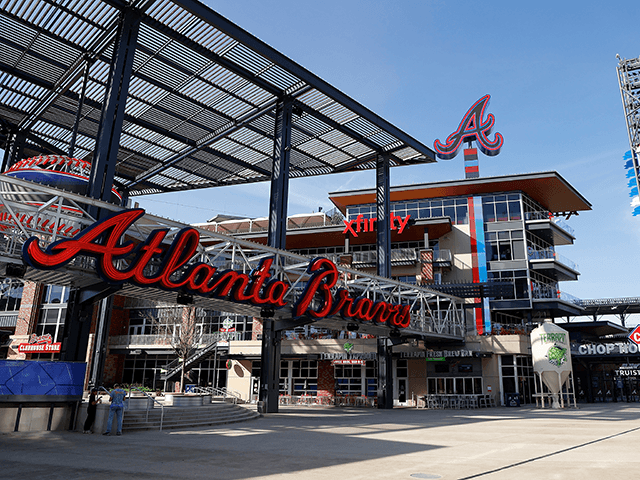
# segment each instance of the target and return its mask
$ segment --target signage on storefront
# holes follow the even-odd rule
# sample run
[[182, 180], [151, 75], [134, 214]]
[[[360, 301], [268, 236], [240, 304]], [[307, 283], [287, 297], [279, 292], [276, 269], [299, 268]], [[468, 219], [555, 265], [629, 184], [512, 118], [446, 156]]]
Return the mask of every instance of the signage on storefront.
[[324, 352], [320, 353], [320, 360], [344, 360], [348, 359], [367, 360], [376, 360], [377, 356], [376, 352], [348, 353], [339, 353]]
[[[196, 253], [200, 239], [199, 232], [194, 228], [188, 227], [178, 231], [168, 249], [162, 245], [170, 229], [155, 229], [145, 241], [137, 245], [124, 239], [127, 230], [145, 213], [143, 209], [132, 209], [121, 211], [93, 224], [71, 239], [63, 239], [53, 243], [44, 250], [39, 246], [39, 237], [30, 237], [23, 246], [23, 260], [33, 268], [50, 270], [62, 267], [80, 255], [89, 255], [96, 258], [96, 270], [105, 282], [112, 284], [134, 283], [142, 287], [154, 287], [207, 297], [221, 298], [232, 302], [280, 308], [288, 304], [285, 298], [291, 286], [272, 278], [270, 272], [273, 258], [263, 259], [257, 268], [248, 274], [230, 270], [219, 271], [216, 267], [204, 262], [189, 263]], [[409, 327], [411, 306], [371, 300], [364, 297], [353, 298], [347, 289], [337, 289], [334, 296], [331, 291], [340, 277], [336, 264], [325, 258], [315, 258], [309, 264], [307, 270], [310, 277], [302, 293], [292, 307], [294, 319], [304, 316], [316, 319], [340, 315], [345, 319], [395, 328]], [[160, 260], [160, 270], [149, 276], [144, 271], [152, 260]], [[113, 261], [129, 258], [129, 266], [122, 270], [118, 269]]]
[[640, 345], [640, 325], [637, 325], [634, 330], [630, 333], [629, 338], [631, 342], [635, 343], [636, 345]]
[[465, 142], [477, 141], [478, 146], [483, 153], [488, 156], [494, 156], [498, 154], [503, 144], [503, 138], [500, 133], [496, 133], [492, 142], [488, 137], [494, 127], [495, 119], [492, 113], [487, 115], [486, 121], [482, 121], [490, 99], [490, 95], [485, 95], [474, 104], [468, 111], [460, 123], [458, 129], [449, 136], [444, 144], [437, 140], [433, 144], [438, 158], [446, 160], [452, 159], [458, 154], [460, 149]]
[[629, 377], [636, 377], [640, 376], [640, 365], [636, 364], [626, 364], [619, 367], [621, 368], [615, 370], [615, 375], [622, 377], [622, 376]]
[[463, 349], [458, 350], [448, 350], [436, 351], [430, 350], [425, 352], [426, 359], [433, 358], [441, 358], [454, 357], [458, 358], [465, 357], [470, 357], [474, 356], [472, 351]]
[[50, 334], [39, 336], [32, 334], [28, 343], [22, 343], [18, 345], [18, 353], [58, 353], [61, 349], [61, 342], [54, 343]]
[[[377, 221], [377, 218], [366, 218], [362, 215], [358, 215], [357, 219], [349, 220], [343, 220], [345, 227], [342, 233], [344, 234], [351, 233], [354, 237], [358, 237], [358, 233], [365, 232], [371, 232], [375, 231], [375, 225]], [[397, 230], [399, 234], [403, 233], [410, 219], [410, 215], [406, 215], [405, 217], [397, 216], [392, 212], [390, 215], [390, 230], [394, 231]], [[397, 222], [397, 229], [396, 226], [396, 220]]]
[[340, 359], [338, 360], [334, 360], [330, 363], [333, 365], [360, 365], [362, 366], [366, 364], [365, 360], [357, 359]]
[[574, 355], [586, 356], [605, 355], [618, 355], [639, 354], [640, 347], [637, 344], [628, 342], [627, 343], [617, 342], [618, 343], [594, 344], [581, 344], [576, 347], [572, 348]]

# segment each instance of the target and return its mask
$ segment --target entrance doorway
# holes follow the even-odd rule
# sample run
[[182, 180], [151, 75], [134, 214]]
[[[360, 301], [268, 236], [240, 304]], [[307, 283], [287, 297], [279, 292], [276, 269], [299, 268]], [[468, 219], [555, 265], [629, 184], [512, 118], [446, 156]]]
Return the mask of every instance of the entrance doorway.
[[395, 359], [395, 371], [394, 400], [394, 404], [402, 406], [408, 405], [409, 398], [408, 389], [408, 359]]

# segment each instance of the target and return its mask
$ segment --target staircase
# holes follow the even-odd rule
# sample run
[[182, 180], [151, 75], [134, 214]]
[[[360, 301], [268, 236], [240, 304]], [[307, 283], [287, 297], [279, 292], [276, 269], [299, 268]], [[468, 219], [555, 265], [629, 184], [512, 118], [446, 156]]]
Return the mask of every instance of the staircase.
[[[198, 350], [187, 358], [184, 362], [184, 371], [187, 372], [192, 368], [203, 362], [213, 354], [217, 345], [217, 341], [214, 341], [202, 349]], [[160, 377], [162, 381], [166, 381], [178, 375], [182, 370], [182, 365], [177, 358], [165, 367], [168, 371], [166, 373], [162, 373]]]
[[[262, 416], [253, 407], [236, 405], [227, 403], [217, 403], [210, 405], [199, 407], [183, 408], [165, 407], [162, 429], [171, 429], [212, 426], [241, 422], [258, 418]], [[147, 412], [143, 410], [136, 410], [126, 411], [124, 415], [123, 432], [131, 432], [147, 430], [160, 430], [161, 408], [155, 408], [149, 411], [147, 420]]]

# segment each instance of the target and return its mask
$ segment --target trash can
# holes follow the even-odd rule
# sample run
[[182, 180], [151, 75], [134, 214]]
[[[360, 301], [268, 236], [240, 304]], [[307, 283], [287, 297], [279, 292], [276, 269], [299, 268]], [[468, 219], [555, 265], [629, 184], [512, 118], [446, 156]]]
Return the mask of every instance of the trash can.
[[505, 393], [505, 405], [508, 407], [520, 407], [520, 397], [518, 393]]
[[194, 393], [195, 387], [197, 385], [193, 384], [186, 384], [185, 387], [185, 393]]

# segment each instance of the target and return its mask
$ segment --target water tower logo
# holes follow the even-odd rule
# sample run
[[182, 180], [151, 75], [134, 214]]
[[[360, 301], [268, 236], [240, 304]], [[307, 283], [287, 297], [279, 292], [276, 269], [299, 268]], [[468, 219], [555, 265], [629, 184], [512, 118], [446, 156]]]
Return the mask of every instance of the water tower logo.
[[547, 351], [546, 357], [550, 364], [559, 367], [567, 363], [567, 348], [562, 346], [567, 344], [566, 333], [547, 333], [539, 335], [542, 343], [551, 343], [553, 344]]
[[564, 365], [567, 361], [567, 349], [555, 345], [550, 347], [547, 353], [547, 358], [549, 362], [557, 367]]

